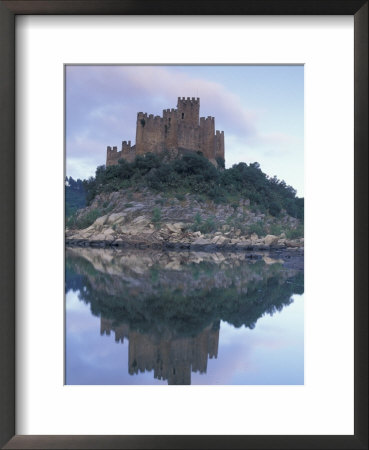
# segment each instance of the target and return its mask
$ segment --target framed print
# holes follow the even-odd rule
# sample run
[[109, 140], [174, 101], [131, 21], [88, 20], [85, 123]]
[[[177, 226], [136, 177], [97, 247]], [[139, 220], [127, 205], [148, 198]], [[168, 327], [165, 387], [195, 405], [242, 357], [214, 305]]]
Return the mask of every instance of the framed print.
[[[174, 5], [159, 1], [152, 5], [124, 2], [2, 1], [1, 7], [1, 150], [2, 213], [1, 394], [1, 444], [6, 448], [220, 448], [367, 448], [367, 115], [368, 5], [364, 1], [322, 2], [258, 2]], [[302, 232], [301, 196], [305, 198], [305, 228]]]

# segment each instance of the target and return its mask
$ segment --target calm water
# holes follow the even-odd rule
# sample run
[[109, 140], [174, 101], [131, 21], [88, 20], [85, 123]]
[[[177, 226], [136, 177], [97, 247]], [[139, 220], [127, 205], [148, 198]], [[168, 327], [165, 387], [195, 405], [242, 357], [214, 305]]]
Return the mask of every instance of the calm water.
[[304, 384], [304, 351], [303, 258], [263, 254], [257, 255], [187, 252], [159, 252], [68, 248], [66, 252], [66, 384], [227, 384]]

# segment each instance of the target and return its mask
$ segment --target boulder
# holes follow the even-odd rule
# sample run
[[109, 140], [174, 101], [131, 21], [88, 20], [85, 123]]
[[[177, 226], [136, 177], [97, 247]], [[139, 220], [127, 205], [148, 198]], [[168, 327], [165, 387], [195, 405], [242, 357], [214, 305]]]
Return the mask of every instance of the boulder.
[[219, 245], [223, 245], [228, 243], [229, 241], [230, 240], [223, 236], [218, 236], [217, 239], [216, 244]]
[[132, 220], [132, 224], [148, 224], [149, 222], [149, 220], [144, 216], [140, 216], [136, 217], [136, 218]]
[[83, 230], [78, 233], [79, 239], [87, 239], [91, 237], [92, 235], [93, 237], [93, 232], [91, 230], [87, 231], [88, 230]]
[[254, 242], [258, 240], [258, 235], [256, 233], [252, 233], [250, 237], [250, 239], [253, 243]]
[[107, 219], [106, 223], [113, 224], [117, 224], [123, 222], [125, 218], [125, 214], [123, 213], [111, 213]]
[[93, 241], [105, 241], [106, 237], [106, 235], [102, 233], [100, 233], [98, 234], [93, 236]]
[[74, 234], [68, 237], [69, 240], [74, 241], [72, 240], [77, 240], [81, 239], [80, 234], [78, 233], [76, 234]]
[[301, 246], [303, 246], [303, 244], [299, 242], [301, 241], [298, 239], [296, 240], [286, 240], [286, 246], [289, 247], [293, 248], [297, 248]]
[[264, 243], [269, 246], [277, 243], [279, 239], [279, 237], [274, 235], [266, 235], [264, 239]]
[[108, 229], [103, 229], [101, 232], [103, 235], [107, 237], [108, 236], [110, 236], [114, 234], [116, 232], [111, 228], [106, 228]]
[[106, 215], [102, 216], [96, 219], [93, 225], [96, 227], [96, 226], [100, 226], [104, 225], [108, 217], [109, 216]]
[[181, 232], [184, 225], [182, 224], [184, 223], [167, 223], [166, 226], [169, 230], [170, 232], [175, 233], [179, 233]]
[[203, 237], [200, 237], [198, 238], [191, 244], [196, 245], [207, 245], [212, 244], [212, 241], [208, 239], [204, 239]]

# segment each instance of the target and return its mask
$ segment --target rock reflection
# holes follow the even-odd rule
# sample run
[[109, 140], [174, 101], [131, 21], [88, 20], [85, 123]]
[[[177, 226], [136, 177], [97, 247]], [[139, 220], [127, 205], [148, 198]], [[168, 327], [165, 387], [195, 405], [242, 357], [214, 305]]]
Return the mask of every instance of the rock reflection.
[[303, 256], [299, 252], [272, 254], [169, 252], [154, 252], [75, 248], [66, 250], [66, 291], [77, 291], [80, 300], [90, 304], [91, 312], [101, 318], [101, 335], [114, 333], [116, 342], [129, 341], [128, 371], [131, 376], [146, 371], [153, 372], [154, 377], [160, 380], [167, 380], [168, 384], [191, 384], [191, 372], [207, 373], [208, 358], [217, 358], [218, 352], [220, 321], [225, 321], [236, 327], [245, 326], [252, 329], [260, 317], [267, 313], [272, 314], [291, 303], [291, 296], [295, 293], [303, 293]]

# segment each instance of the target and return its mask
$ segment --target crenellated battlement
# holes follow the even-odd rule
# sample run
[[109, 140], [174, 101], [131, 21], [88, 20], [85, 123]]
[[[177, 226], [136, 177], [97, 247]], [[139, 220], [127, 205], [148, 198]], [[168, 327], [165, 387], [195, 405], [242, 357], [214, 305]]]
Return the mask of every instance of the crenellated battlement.
[[200, 100], [200, 98], [196, 97], [198, 98], [192, 97], [178, 97], [178, 102], [181, 101], [186, 101], [199, 102]]
[[200, 125], [201, 123], [202, 122], [214, 122], [215, 120], [215, 118], [211, 116], [206, 116], [208, 117], [200, 117]]
[[136, 143], [133, 147], [130, 141], [122, 141], [122, 148], [119, 152], [116, 147], [107, 146], [107, 157], [106, 166], [117, 164], [120, 158], [129, 161], [133, 161], [136, 155], [143, 155], [149, 152], [156, 153], [160, 153], [165, 150], [169, 150], [172, 155], [177, 155], [179, 152], [188, 151], [200, 152], [212, 162], [216, 165], [216, 158], [220, 157], [224, 159], [224, 131], [215, 130], [215, 119], [213, 116], [199, 117], [200, 105], [200, 98], [196, 97], [178, 97], [177, 102], [177, 108], [168, 108], [162, 110], [162, 116], [140, 112], [137, 113], [136, 131]]

